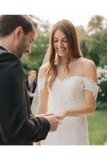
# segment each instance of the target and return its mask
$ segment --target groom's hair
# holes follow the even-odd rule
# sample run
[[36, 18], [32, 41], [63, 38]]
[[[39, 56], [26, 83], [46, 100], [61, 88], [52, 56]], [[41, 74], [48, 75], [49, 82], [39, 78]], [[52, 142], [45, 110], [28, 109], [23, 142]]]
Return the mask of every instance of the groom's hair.
[[23, 29], [25, 35], [29, 34], [27, 33], [34, 30], [33, 29], [33, 28], [37, 28], [37, 23], [34, 21], [33, 21], [31, 17], [27, 15], [1, 15], [0, 18], [0, 37], [4, 37], [8, 35], [19, 26], [21, 26]]

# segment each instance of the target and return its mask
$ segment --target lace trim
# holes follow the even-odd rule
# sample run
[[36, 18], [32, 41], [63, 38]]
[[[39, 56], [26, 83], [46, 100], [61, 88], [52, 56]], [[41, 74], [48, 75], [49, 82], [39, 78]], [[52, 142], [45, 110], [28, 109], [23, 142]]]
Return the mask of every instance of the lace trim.
[[44, 87], [46, 78], [45, 76], [42, 78], [38, 79], [38, 94], [40, 91], [41, 90], [45, 89], [45, 85]]
[[85, 89], [88, 93], [88, 91], [92, 92], [95, 99], [97, 98], [98, 91], [99, 87], [98, 87], [96, 82], [95, 82], [91, 79], [90, 79], [87, 77], [82, 77], [84, 84], [85, 87], [82, 89]]

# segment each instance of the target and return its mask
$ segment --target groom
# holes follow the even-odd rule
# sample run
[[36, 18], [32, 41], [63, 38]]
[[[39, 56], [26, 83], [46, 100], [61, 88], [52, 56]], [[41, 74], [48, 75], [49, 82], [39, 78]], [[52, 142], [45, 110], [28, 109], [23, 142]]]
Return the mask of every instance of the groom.
[[49, 131], [54, 131], [57, 129], [60, 118], [61, 117], [58, 117], [53, 114], [48, 115], [48, 114], [40, 116], [35, 117], [35, 116], [30, 117], [30, 108], [29, 99], [27, 93], [26, 85], [25, 83], [23, 69], [19, 58], [20, 58], [24, 55], [22, 54], [30, 53], [31, 51], [31, 43], [34, 41], [37, 27], [37, 23], [33, 21], [30, 17], [23, 15], [3, 15], [1, 16], [0, 17], [0, 145], [19, 145], [17, 144], [23, 145], [27, 144], [26, 145], [45, 139]]

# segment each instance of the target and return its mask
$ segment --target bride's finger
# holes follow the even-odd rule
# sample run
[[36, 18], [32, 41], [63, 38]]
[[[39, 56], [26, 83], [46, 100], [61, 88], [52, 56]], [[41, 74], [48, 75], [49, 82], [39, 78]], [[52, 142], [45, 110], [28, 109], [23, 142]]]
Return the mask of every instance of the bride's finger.
[[59, 120], [59, 124], [63, 123], [62, 122], [62, 120]]
[[50, 116], [55, 114], [52, 113], [48, 113], [50, 114], [44, 114], [44, 116]]
[[57, 114], [55, 114], [56, 118], [58, 118], [59, 121], [62, 121], [63, 120], [62, 116], [61, 116]]
[[48, 114], [42, 114], [36, 115], [37, 117], [48, 116], [55, 115], [52, 113]]

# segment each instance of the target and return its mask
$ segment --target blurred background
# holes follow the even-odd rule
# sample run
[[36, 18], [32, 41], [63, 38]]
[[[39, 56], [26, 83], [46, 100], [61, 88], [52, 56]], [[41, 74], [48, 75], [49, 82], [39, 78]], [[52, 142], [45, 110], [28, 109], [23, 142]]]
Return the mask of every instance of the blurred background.
[[38, 23], [38, 27], [35, 41], [34, 42], [31, 47], [31, 54], [25, 55], [21, 60], [23, 66], [25, 78], [27, 78], [29, 71], [33, 69], [37, 71], [37, 74], [44, 58], [46, 52], [49, 46], [49, 42], [50, 32], [53, 25], [58, 21], [62, 19], [68, 19], [73, 23], [77, 30], [79, 38], [80, 47], [84, 57], [94, 61], [96, 65], [98, 76], [98, 84], [99, 88], [97, 102], [96, 109], [95, 113], [91, 116], [87, 116], [88, 121], [89, 137], [89, 145], [101, 145], [106, 144], [107, 138], [107, 19], [106, 0], [101, 0], [97, 1], [97, 0], [92, 1], [80, 0], [82, 1], [77, 0], [73, 1], [69, 0], [63, 1], [65, 0], [56, 0], [52, 1], [46, 0], [42, 0], [36, 1], [30, 0], [30, 2], [24, 1], [19, 0], [13, 7], [13, 2], [1, 2], [8, 8], [4, 9], [2, 6], [1, 11], [2, 14], [27, 14], [31, 16]]

